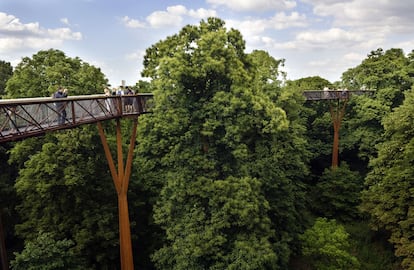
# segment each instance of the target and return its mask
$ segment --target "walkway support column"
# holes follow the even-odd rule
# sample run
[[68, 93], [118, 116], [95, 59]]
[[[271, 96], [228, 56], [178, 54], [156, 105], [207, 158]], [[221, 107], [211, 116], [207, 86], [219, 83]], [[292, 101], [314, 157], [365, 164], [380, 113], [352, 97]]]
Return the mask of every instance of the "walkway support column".
[[132, 250], [132, 246], [129, 217], [127, 195], [128, 188], [131, 171], [133, 155], [133, 151], [135, 146], [138, 118], [134, 118], [126, 164], [124, 168], [122, 145], [122, 139], [120, 119], [116, 119], [116, 129], [118, 170], [116, 168], [105, 135], [101, 122], [97, 122], [100, 136], [112, 177], [118, 198], [119, 224], [120, 255], [121, 267], [122, 270], [133, 270], [134, 268]]
[[345, 111], [347, 100], [345, 99], [341, 107], [339, 99], [337, 102], [336, 109], [331, 103], [330, 106], [330, 112], [332, 120], [334, 131], [333, 145], [332, 152], [332, 169], [336, 169], [338, 167], [339, 145], [339, 133], [341, 124]]

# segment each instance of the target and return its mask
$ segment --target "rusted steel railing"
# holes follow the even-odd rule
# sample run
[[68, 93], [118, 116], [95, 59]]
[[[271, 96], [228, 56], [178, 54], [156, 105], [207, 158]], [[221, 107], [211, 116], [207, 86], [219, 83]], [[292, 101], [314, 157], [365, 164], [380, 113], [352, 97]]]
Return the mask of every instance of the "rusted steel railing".
[[375, 92], [372, 90], [352, 90], [341, 89], [337, 90], [307, 90], [303, 92], [303, 94], [308, 101], [325, 100], [334, 100], [349, 99], [351, 96], [356, 95], [371, 95]]
[[142, 94], [119, 96], [90, 95], [82, 96], [70, 96], [66, 98], [32, 98], [10, 99], [0, 100], [0, 143], [10, 141], [41, 135], [49, 131], [72, 128], [80, 125], [94, 123], [100, 121], [123, 117], [136, 117], [151, 111], [153, 94], [149, 93], [142, 93]]

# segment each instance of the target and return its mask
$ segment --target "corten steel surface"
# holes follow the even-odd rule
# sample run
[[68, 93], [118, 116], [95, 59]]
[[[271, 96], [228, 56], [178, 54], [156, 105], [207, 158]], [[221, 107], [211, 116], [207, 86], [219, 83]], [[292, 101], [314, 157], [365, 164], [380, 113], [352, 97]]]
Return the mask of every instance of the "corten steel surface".
[[308, 90], [303, 93], [307, 101], [317, 101], [322, 100], [335, 101], [330, 103], [330, 111], [334, 132], [332, 151], [332, 160], [331, 167], [334, 169], [338, 167], [339, 159], [339, 133], [342, 120], [344, 115], [347, 102], [351, 96], [356, 95], [371, 95], [375, 92], [372, 90]]
[[112, 157], [110, 149], [106, 139], [103, 127], [99, 121], [98, 124], [98, 129], [104, 149], [118, 198], [119, 224], [120, 255], [120, 257], [122, 270], [134, 270], [132, 247], [128, 207], [127, 194], [132, 165], [133, 151], [136, 139], [136, 133], [138, 122], [138, 118], [133, 118], [134, 123], [131, 134], [130, 143], [128, 149], [128, 154], [126, 163], [124, 168], [120, 119], [116, 119], [117, 127], [116, 133], [117, 143], [117, 162], [118, 170], [116, 170], [115, 162]]
[[[0, 143], [10, 141], [20, 140], [20, 139], [42, 135], [49, 131], [72, 128], [84, 124], [88, 124], [111, 119], [130, 116], [137, 116], [149, 112], [153, 95], [150, 93], [143, 93], [141, 94], [126, 96], [106, 96], [100, 95], [78, 96], [72, 96], [56, 99], [48, 97], [44, 98], [32, 98], [10, 99], [0, 100]], [[66, 112], [66, 117], [63, 124], [58, 122], [59, 115], [62, 113], [62, 107]]]

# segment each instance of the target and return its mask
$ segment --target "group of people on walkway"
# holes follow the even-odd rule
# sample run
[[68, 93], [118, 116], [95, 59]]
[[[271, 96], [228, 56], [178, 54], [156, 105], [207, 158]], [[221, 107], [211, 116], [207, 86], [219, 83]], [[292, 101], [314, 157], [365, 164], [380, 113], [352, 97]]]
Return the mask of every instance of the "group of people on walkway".
[[104, 89], [104, 94], [107, 96], [114, 96], [119, 95], [117, 96], [129, 95], [133, 95], [136, 93], [128, 86], [121, 86], [118, 88], [115, 87], [111, 89], [110, 90], [109, 86], [105, 86]]
[[[109, 86], [104, 86], [104, 96], [118, 96], [135, 95], [135, 92], [128, 86], [121, 86], [118, 88], [114, 88], [110, 89]], [[67, 114], [66, 110], [67, 102], [61, 101], [56, 101], [54, 104], [58, 116], [57, 121], [59, 125], [63, 125], [67, 120]], [[128, 113], [134, 112], [134, 98], [123, 98], [124, 111]], [[56, 99], [60, 99], [68, 97], [68, 89], [63, 87], [58, 87], [57, 92], [53, 93], [52, 98]], [[112, 100], [109, 99], [105, 100], [106, 107], [109, 112], [115, 108], [112, 103]]]
[[[118, 88], [114, 88], [110, 89], [108, 85], [104, 88], [104, 92], [105, 96], [116, 96], [135, 95], [135, 92], [128, 86], [121, 86]], [[124, 107], [124, 111], [128, 113], [132, 113], [134, 110], [134, 105], [133, 107], [134, 102], [134, 98], [125, 98], [124, 100], [123, 98]], [[111, 107], [110, 99], [106, 100], [106, 105], [109, 112]]]

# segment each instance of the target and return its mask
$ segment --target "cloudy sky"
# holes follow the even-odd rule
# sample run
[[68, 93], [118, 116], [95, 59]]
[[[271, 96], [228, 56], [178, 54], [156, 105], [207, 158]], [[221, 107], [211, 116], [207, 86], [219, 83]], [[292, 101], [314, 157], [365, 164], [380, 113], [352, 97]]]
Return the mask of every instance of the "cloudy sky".
[[342, 73], [348, 69], [356, 66], [372, 51], [377, 49], [402, 48], [407, 55], [414, 47], [414, 1], [388, 0], [149, 0], [0, 0], [0, 59], [9, 62], [14, 66], [20, 62], [23, 57], [29, 57], [41, 50], [54, 49], [62, 50], [69, 57], [77, 57], [101, 69], [113, 86], [121, 85], [121, 79], [132, 86], [141, 78], [142, 62], [145, 49], [156, 42], [176, 33], [185, 25], [192, 24], [198, 25], [201, 20], [211, 16], [218, 17], [226, 21], [226, 28], [237, 28], [242, 34], [247, 44], [246, 53], [256, 49], [266, 50], [276, 59], [285, 59], [285, 69], [289, 80], [318, 75], [333, 82], [339, 80]]

